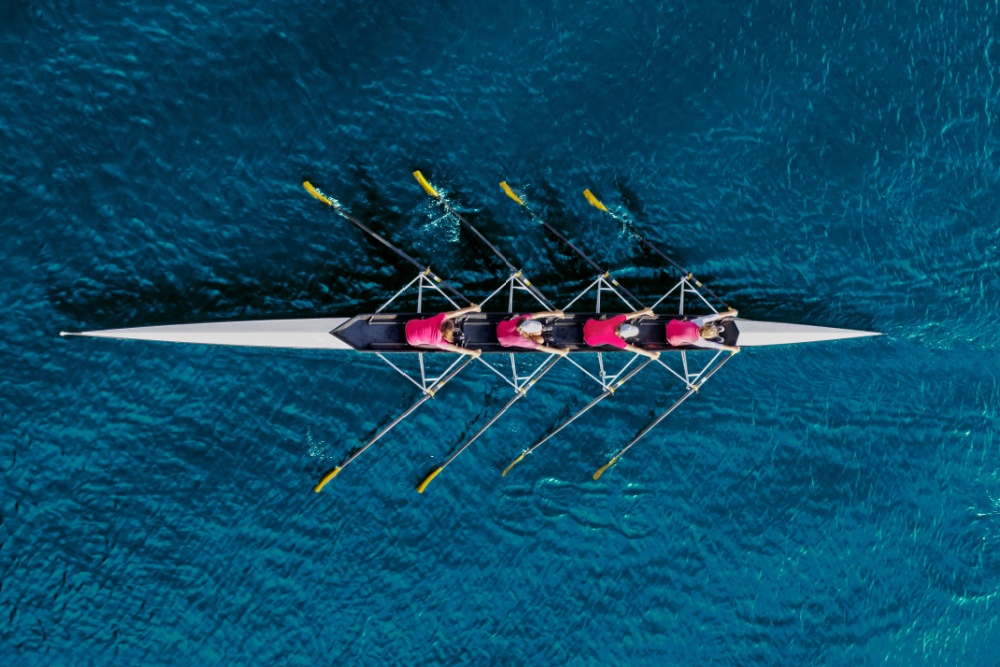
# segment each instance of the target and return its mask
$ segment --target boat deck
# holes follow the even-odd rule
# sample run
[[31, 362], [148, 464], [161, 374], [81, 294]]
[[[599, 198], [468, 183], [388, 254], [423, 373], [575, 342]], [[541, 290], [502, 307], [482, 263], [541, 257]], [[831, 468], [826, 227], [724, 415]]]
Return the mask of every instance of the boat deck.
[[[410, 320], [428, 317], [427, 313], [360, 315], [350, 319], [331, 333], [355, 350], [375, 352], [412, 352], [418, 349], [429, 352], [444, 352], [433, 348], [416, 348], [405, 343], [405, 325]], [[496, 336], [496, 328], [501, 321], [516, 316], [511, 313], [474, 313], [461, 318], [456, 324], [464, 339], [463, 347], [481, 350], [485, 353], [532, 353], [530, 349], [501, 347]], [[574, 313], [561, 320], [545, 320], [547, 330], [544, 334], [551, 347], [568, 348], [573, 352], [617, 352], [622, 350], [610, 346], [592, 347], [585, 344], [583, 338], [583, 327], [587, 320], [594, 318], [605, 318], [607, 314], [591, 313]], [[657, 315], [644, 317], [634, 323], [640, 330], [638, 340], [629, 341], [648, 350], [673, 351], [700, 349], [693, 346], [670, 346], [666, 340], [666, 324], [673, 319], [681, 319], [681, 315]], [[739, 332], [734, 322], [726, 322], [723, 337], [727, 345], [736, 345]]]

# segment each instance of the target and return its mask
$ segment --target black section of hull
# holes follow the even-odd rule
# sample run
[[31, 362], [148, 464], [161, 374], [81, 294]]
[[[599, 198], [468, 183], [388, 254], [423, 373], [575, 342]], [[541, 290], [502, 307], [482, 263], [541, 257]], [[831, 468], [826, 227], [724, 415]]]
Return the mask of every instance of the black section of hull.
[[[416, 348], [406, 344], [405, 327], [408, 320], [429, 317], [429, 314], [396, 314], [358, 315], [330, 333], [358, 351], [391, 353], [398, 352], [444, 352], [433, 348]], [[456, 323], [464, 341], [461, 346], [481, 350], [485, 353], [530, 353], [534, 351], [523, 348], [505, 348], [499, 345], [496, 335], [497, 324], [514, 316], [510, 313], [476, 313], [461, 318]], [[611, 347], [590, 347], [583, 342], [583, 327], [588, 319], [606, 317], [606, 314], [574, 313], [561, 320], [544, 320], [546, 339], [552, 347], [567, 348], [574, 352], [618, 352], [622, 350]], [[680, 315], [657, 315], [632, 322], [640, 329], [639, 341], [629, 341], [648, 350], [673, 351], [703, 349], [690, 346], [674, 347], [666, 343], [666, 324], [673, 319], [681, 319]], [[727, 345], [736, 345], [739, 333], [735, 322], [725, 322], [724, 340]]]

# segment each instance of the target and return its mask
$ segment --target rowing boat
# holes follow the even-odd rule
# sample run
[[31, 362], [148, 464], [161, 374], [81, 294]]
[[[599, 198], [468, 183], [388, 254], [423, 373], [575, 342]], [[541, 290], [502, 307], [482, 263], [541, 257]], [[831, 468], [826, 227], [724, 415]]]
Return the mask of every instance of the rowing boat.
[[[644, 303], [530, 207], [506, 182], [499, 184], [506, 195], [577, 254], [596, 272], [595, 278], [562, 309], [567, 317], [546, 322], [551, 346], [571, 350], [565, 358], [522, 348], [501, 348], [496, 336], [497, 324], [515, 316], [514, 296], [525, 293], [548, 311], [556, 310], [554, 304], [494, 245], [417, 171], [413, 176], [446, 215], [453, 217], [489, 248], [511, 272], [507, 280], [478, 304], [481, 308], [498, 296], [507, 296], [506, 308], [468, 314], [459, 323], [461, 345], [483, 354], [476, 357], [408, 346], [405, 335], [407, 321], [425, 317], [424, 298], [437, 295], [456, 308], [473, 302], [433, 272], [350, 214], [340, 203], [305, 181], [306, 190], [340, 216], [415, 266], [419, 274], [374, 312], [346, 317], [199, 323], [90, 331], [60, 335], [208, 345], [325, 350], [375, 354], [416, 386], [423, 395], [410, 407], [323, 476], [314, 489], [318, 492], [348, 465], [435, 394], [474, 360], [506, 381], [515, 390], [512, 399], [452, 455], [423, 478], [416, 490], [422, 493], [430, 482], [489, 428], [563, 358], [602, 388], [602, 393], [522, 453], [503, 472], [504, 477], [520, 461], [653, 363], [679, 380], [685, 391], [676, 401], [619, 450], [615, 456], [592, 475], [596, 481], [621, 456], [705, 384], [733, 355], [722, 351], [670, 345], [666, 338], [666, 323], [689, 316], [690, 304], [716, 314], [729, 305], [640, 234], [635, 238], [667, 264], [673, 276], [669, 289], [649, 306], [654, 310], [668, 303], [676, 310], [639, 318], [637, 347], [669, 354], [636, 363], [640, 356], [612, 347], [589, 347], [583, 341], [583, 326], [589, 319], [602, 317], [609, 296], [633, 312]], [[820, 342], [881, 335], [875, 332], [807, 325], [750, 320], [736, 317], [727, 321], [723, 335], [723, 344], [740, 348]], [[401, 313], [385, 312], [386, 308], [410, 291], [416, 291], [417, 312]], [[425, 355], [455, 359], [435, 377], [425, 363]], [[624, 223], [624, 213], [609, 209], [587, 189], [583, 194], [591, 205]], [[606, 354], [632, 355], [617, 371], [604, 363]], [[510, 372], [502, 371], [488, 359], [496, 355], [510, 357]], [[589, 295], [595, 295], [595, 309], [572, 309]], [[417, 356], [418, 370], [403, 369], [402, 357]], [[695, 363], [698, 356], [713, 353], [706, 363]]]
[[[407, 321], [427, 316], [420, 313], [372, 314], [349, 317], [204, 323], [101, 330], [76, 333], [62, 332], [62, 335], [194, 344], [296, 349], [335, 350], [362, 352], [411, 353], [416, 350], [405, 343], [405, 325]], [[753, 347], [827, 341], [878, 335], [872, 332], [807, 325], [767, 322], [736, 318], [725, 333], [725, 344]], [[532, 349], [500, 347], [496, 337], [496, 324], [517, 315], [511, 311], [467, 314], [461, 325], [466, 347], [489, 353], [538, 355]], [[592, 348], [583, 343], [582, 327], [589, 318], [601, 317], [602, 313], [567, 313], [567, 318], [551, 323], [552, 344], [557, 347], [567, 347], [573, 352], [621, 352], [612, 347]], [[638, 324], [640, 331], [638, 346], [666, 352], [697, 349], [690, 346], [670, 346], [666, 341], [665, 328], [666, 322], [685, 316], [678, 314], [644, 317]], [[426, 349], [427, 354], [450, 354], [442, 350]]]

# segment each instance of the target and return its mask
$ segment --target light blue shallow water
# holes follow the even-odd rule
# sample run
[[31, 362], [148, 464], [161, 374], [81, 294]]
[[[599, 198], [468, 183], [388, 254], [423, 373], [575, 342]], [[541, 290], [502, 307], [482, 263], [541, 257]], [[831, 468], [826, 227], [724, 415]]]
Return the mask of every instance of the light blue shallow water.
[[[0, 7], [0, 228], [4, 266], [0, 283], [0, 662], [5, 665], [342, 664], [799, 664], [1000, 665], [1000, 500], [997, 360], [1000, 141], [998, 7], [993, 3], [603, 3], [550, 4], [258, 3], [7, 3]], [[665, 375], [647, 371], [503, 479], [499, 473], [527, 442], [597, 394], [569, 369], [558, 369], [419, 496], [412, 487], [510, 397], [487, 372], [467, 372], [317, 495], [310, 488], [324, 471], [415, 398], [414, 389], [377, 361], [353, 355], [191, 347], [59, 338], [58, 331], [244, 318], [351, 314], [372, 309], [412, 276], [409, 270], [304, 194], [299, 182], [309, 178], [379, 230], [479, 299], [503, 278], [489, 252], [435, 214], [409, 174], [420, 167], [558, 302], [565, 302], [589, 274], [502, 194], [497, 181], [516, 183], [556, 225], [647, 298], [662, 284], [654, 259], [582, 200], [585, 186], [632, 215], [639, 228], [748, 317], [884, 331], [884, 338], [745, 352], [597, 483], [589, 475], [677, 394]]]

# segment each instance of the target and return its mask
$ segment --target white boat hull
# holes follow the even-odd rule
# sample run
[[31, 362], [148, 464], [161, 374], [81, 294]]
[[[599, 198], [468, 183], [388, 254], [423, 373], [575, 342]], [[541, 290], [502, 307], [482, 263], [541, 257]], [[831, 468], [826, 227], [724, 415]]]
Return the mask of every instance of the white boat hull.
[[[104, 330], [73, 334], [64, 332], [60, 335], [73, 335], [106, 338], [197, 344], [297, 349], [350, 350], [354, 349], [344, 341], [330, 333], [351, 319], [342, 317], [286, 320], [265, 320], [174, 325]], [[875, 332], [793, 324], [736, 319], [736, 325], [740, 332], [737, 343], [741, 347], [748, 347], [797, 344], [882, 335]]]
[[196, 344], [298, 349], [350, 350], [348, 345], [330, 333], [350, 319], [341, 317], [285, 320], [265, 320], [156, 326], [106, 330], [78, 333], [60, 332], [64, 336], [73, 335], [93, 337]]
[[737, 318], [736, 323], [740, 333], [737, 344], [741, 347], [749, 347], [795, 344], [875, 336], [883, 335], [882, 333], [807, 325], [768, 322], [748, 320]]

